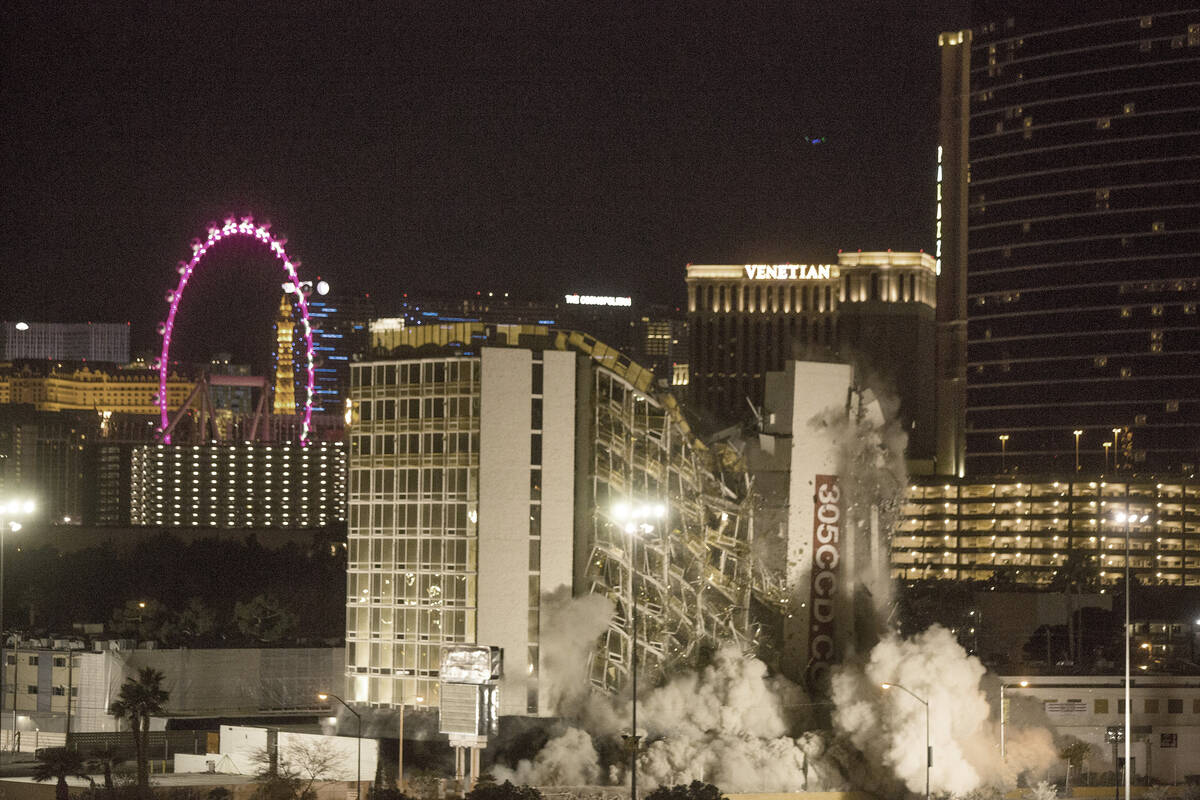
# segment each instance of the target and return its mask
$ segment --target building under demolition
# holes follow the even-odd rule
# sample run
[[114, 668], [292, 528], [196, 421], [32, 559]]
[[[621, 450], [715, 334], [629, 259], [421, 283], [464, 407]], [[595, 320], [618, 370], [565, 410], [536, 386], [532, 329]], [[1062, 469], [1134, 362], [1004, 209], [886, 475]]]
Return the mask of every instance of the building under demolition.
[[[396, 358], [356, 364], [352, 368], [347, 665], [350, 699], [375, 705], [437, 705], [438, 652], [444, 644], [476, 642], [503, 647], [502, 714], [552, 714], [541, 676], [544, 598], [564, 586], [574, 595], [592, 592], [611, 597], [616, 611], [590, 672], [592, 683], [614, 692], [625, 685], [631, 661], [631, 593], [636, 573], [640, 662], [648, 672], [694, 657], [703, 642], [734, 640], [750, 647], [751, 529], [742, 512], [748, 496], [744, 474], [724, 471], [716, 455], [695, 438], [672, 397], [656, 392], [653, 374], [588, 335], [533, 326], [452, 325], [407, 328], [377, 342]], [[661, 505], [662, 517], [638, 523], [633, 536], [619, 509]]]
[[[789, 371], [787, 398], [752, 449], [733, 441], [708, 446], [696, 438], [676, 401], [648, 371], [589, 335], [541, 327], [462, 323], [382, 331], [375, 344], [393, 357], [352, 365], [346, 690], [351, 701], [378, 706], [438, 706], [439, 653], [443, 646], [476, 642], [504, 650], [499, 713], [544, 716], [555, 714], [548, 682], [542, 681], [550, 599], [555, 592], [602, 595], [613, 601], [614, 614], [593, 655], [589, 673], [592, 686], [613, 693], [627, 686], [635, 652], [644, 677], [699, 662], [708, 646], [732, 642], [751, 652], [767, 645], [788, 674], [810, 672], [845, 649], [856, 565], [846, 562], [876, 548], [855, 546], [839, 529], [845, 504], [838, 481], [840, 443], [850, 398], [849, 368], [814, 364], [820, 375]], [[747, 455], [776, 481], [767, 500], [757, 491]], [[753, 523], [755, 509], [767, 526]]]

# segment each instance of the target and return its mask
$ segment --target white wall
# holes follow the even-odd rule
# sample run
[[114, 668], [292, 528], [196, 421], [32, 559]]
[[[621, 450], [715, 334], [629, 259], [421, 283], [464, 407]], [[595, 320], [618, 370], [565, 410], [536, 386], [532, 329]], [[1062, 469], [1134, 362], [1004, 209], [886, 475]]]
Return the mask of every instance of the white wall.
[[526, 714], [527, 702], [525, 683], [528, 662], [529, 560], [529, 534], [532, 353], [525, 349], [483, 348], [481, 354], [481, 380], [478, 549], [477, 643], [503, 648], [504, 676], [500, 684], [500, 714]]
[[[325, 776], [327, 780], [353, 781], [360, 776], [362, 781], [367, 782], [373, 781], [376, 771], [378, 756], [378, 740], [369, 738], [360, 739], [348, 736], [330, 736], [280, 731], [278, 735], [278, 747], [281, 759], [287, 760], [295, 747], [328, 747], [342, 757], [329, 775]], [[361, 758], [360, 769], [356, 771], [355, 758], [361, 745]]]
[[544, 393], [543, 478], [541, 542], [541, 592], [545, 594], [565, 585], [572, 586], [576, 434], [575, 430], [576, 354], [572, 352], [547, 351], [544, 355]]
[[[793, 666], [793, 674], [800, 675], [809, 662], [810, 600], [813, 549], [815, 476], [837, 474], [837, 442], [814, 422], [832, 411], [844, 410], [852, 375], [851, 366], [839, 364], [791, 361], [786, 364], [784, 380], [772, 379], [770, 388], [786, 393], [776, 401], [768, 401], [768, 408], [779, 408], [774, 429], [785, 427], [792, 435], [786, 540], [787, 560], [787, 587], [792, 606], [784, 624], [784, 654]], [[839, 568], [839, 587], [850, 586], [845, 564]], [[849, 610], [843, 607], [836, 610], [840, 617], [848, 616]], [[778, 415], [789, 411], [791, 420], [780, 419]]]
[[[215, 772], [223, 774], [255, 775], [261, 767], [255, 756], [268, 746], [268, 729], [263, 727], [221, 725], [220, 730], [220, 754], [178, 755], [175, 761], [175, 772], [207, 772], [209, 762], [213, 763]], [[295, 746], [319, 746], [329, 748], [341, 757], [323, 780], [348, 781], [353, 782], [359, 775], [364, 782], [374, 781], [378, 759], [378, 740], [371, 738], [358, 739], [350, 736], [331, 736], [280, 731], [277, 735], [278, 753], [286, 761]], [[356, 772], [355, 760], [361, 744], [361, 769]]]
[[268, 732], [267, 728], [255, 727], [221, 725], [219, 730], [220, 738], [220, 764], [218, 771], [233, 774], [252, 775], [259, 769], [254, 756], [267, 748]]
[[[572, 352], [545, 351], [544, 356], [544, 412], [542, 457], [543, 471], [542, 514], [540, 553], [540, 589], [542, 596], [563, 586], [573, 588], [573, 576], [575, 509], [576, 391], [577, 355]], [[549, 697], [543, 681], [539, 681], [538, 714], [549, 714]], [[539, 661], [544, 664], [546, 656], [544, 648], [539, 646]], [[545, 626], [544, 612], [539, 615], [539, 624]]]

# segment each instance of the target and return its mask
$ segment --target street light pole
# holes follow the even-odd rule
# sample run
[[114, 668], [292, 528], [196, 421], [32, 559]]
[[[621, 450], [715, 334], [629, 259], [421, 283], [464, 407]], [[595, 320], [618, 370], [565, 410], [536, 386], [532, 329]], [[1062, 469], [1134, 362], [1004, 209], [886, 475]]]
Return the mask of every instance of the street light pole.
[[619, 503], [612, 508], [612, 516], [623, 524], [623, 529], [629, 536], [630, 608], [631, 637], [630, 666], [632, 707], [630, 744], [631, 754], [630, 776], [631, 780], [631, 800], [637, 800], [637, 766], [638, 746], [637, 719], [637, 593], [636, 540], [635, 536], [639, 531], [645, 535], [654, 531], [654, 524], [641, 520], [662, 519], [666, 513], [666, 508], [661, 503], [631, 507], [627, 504]]
[[893, 688], [900, 689], [915, 699], [923, 705], [925, 710], [925, 734], [926, 750], [925, 787], [925, 799], [930, 800], [930, 771], [932, 764], [932, 749], [930, 741], [930, 714], [928, 701], [920, 697], [904, 686], [894, 683], [884, 683], [880, 686], [886, 690]]
[[336, 695], [325, 692], [317, 693], [317, 698], [323, 701], [331, 698], [336, 700], [356, 717], [356, 746], [357, 750], [356, 755], [356, 773], [355, 796], [356, 800], [360, 797], [361, 791], [361, 745], [362, 739], [361, 718], [360, 714], [348, 705], [343, 699]]
[[1022, 688], [1028, 687], [1029, 683], [1026, 679], [1014, 684], [1009, 684], [1001, 683], [1000, 692], [1000, 752], [1002, 761], [1006, 760], [1006, 740], [1005, 736], [1007, 711], [1007, 703], [1005, 693], [1006, 689], [1014, 686], [1018, 686]]
[[1075, 438], [1075, 469], [1078, 473], [1080, 469], [1080, 461], [1079, 452], [1080, 438], [1083, 432], [1081, 429], [1077, 429], [1072, 432]]
[[998, 438], [1001, 444], [1001, 472], [1006, 473], [1005, 463], [1006, 449], [1006, 444], [1009, 438], [1009, 434], [1000, 434]]
[[1109, 467], [1109, 451], [1113, 443], [1108, 441], [1102, 443], [1105, 453], [1105, 470], [1107, 471]]
[[1144, 522], [1149, 518], [1148, 514], [1139, 515], [1129, 512], [1118, 512], [1114, 520], [1124, 524], [1125, 542], [1125, 596], [1124, 600], [1125, 624], [1124, 646], [1125, 654], [1124, 677], [1124, 703], [1125, 707], [1124, 724], [1124, 742], [1125, 758], [1124, 783], [1126, 800], [1130, 798], [1131, 777], [1130, 773], [1131, 755], [1131, 641], [1130, 598], [1131, 590], [1130, 547], [1131, 525], [1135, 522]]
[[[4, 610], [4, 573], [5, 535], [10, 528], [15, 532], [21, 529], [21, 524], [11, 518], [18, 516], [26, 516], [32, 513], [35, 507], [34, 501], [28, 498], [20, 499], [13, 498], [0, 503], [0, 669], [6, 672], [5, 653], [7, 638], [4, 632], [3, 614]], [[15, 743], [17, 725], [16, 678], [16, 667], [14, 659], [13, 697], [12, 715], [13, 719], [13, 733], [11, 742]], [[0, 697], [4, 696], [0, 685]], [[0, 672], [0, 677], [5, 673]]]

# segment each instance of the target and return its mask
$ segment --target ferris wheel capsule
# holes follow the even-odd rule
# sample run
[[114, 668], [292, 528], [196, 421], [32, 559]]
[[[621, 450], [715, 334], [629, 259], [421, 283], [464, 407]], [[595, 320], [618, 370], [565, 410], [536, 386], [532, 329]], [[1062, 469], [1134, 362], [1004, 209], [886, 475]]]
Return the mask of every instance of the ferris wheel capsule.
[[158, 335], [162, 336], [166, 334], [166, 324], [163, 322], [159, 322], [157, 326], [157, 331]]

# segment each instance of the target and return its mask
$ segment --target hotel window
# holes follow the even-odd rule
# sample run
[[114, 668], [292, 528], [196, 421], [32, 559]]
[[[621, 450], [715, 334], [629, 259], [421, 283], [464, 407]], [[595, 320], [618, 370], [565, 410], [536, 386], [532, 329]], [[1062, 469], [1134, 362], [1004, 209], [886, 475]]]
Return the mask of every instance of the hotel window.
[[1183, 703], [1182, 699], [1176, 698], [1170, 698], [1167, 702], [1167, 711], [1171, 714], [1183, 714]]
[[1094, 713], [1098, 715], [1101, 714], [1109, 714], [1109, 704], [1108, 699], [1096, 699], [1094, 702]]
[[1155, 714], [1159, 712], [1159, 702], [1157, 698], [1146, 698], [1144, 701], [1144, 713], [1151, 714]]

